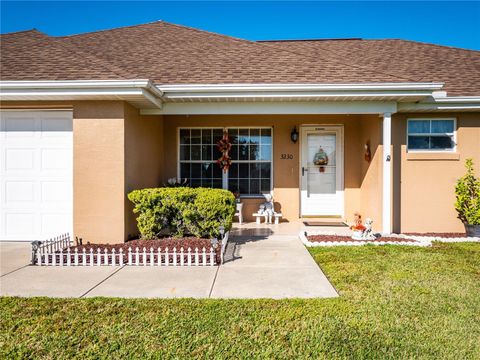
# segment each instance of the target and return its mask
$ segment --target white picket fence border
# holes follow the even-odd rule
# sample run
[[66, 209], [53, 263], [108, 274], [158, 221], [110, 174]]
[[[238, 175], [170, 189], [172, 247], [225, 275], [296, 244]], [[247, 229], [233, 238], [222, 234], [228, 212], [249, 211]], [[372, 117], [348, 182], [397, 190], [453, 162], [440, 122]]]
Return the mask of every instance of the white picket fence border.
[[40, 244], [38, 248], [39, 251], [49, 252], [53, 252], [68, 248], [72, 245], [72, 242], [70, 238], [70, 234], [69, 233], [65, 233], [56, 237], [40, 242]]
[[[213, 247], [207, 248], [178, 248], [169, 249], [167, 246], [165, 249], [157, 248], [129, 248], [126, 252], [121, 248], [118, 250], [115, 249], [99, 248], [95, 250], [91, 248], [88, 250], [84, 248], [80, 251], [76, 248], [71, 251], [70, 246], [72, 245], [69, 234], [62, 234], [61, 236], [41, 242], [36, 251], [32, 250], [32, 255], [34, 259], [33, 264], [40, 266], [213, 266], [218, 265], [216, 258], [216, 253]], [[227, 231], [221, 241], [220, 256], [220, 263], [223, 263], [223, 258], [229, 235]]]
[[382, 245], [397, 245], [425, 247], [431, 246], [434, 241], [446, 243], [471, 242], [480, 242], [480, 238], [476, 237], [465, 237], [451, 238], [435, 236], [422, 236], [399, 234], [387, 234], [388, 237], [398, 238], [400, 241], [364, 241], [354, 240], [348, 241], [312, 242], [308, 240], [308, 235], [334, 235], [347, 236], [344, 234], [338, 234], [334, 232], [311, 232], [307, 235], [305, 231], [300, 231], [299, 237], [306, 247], [321, 247], [344, 246]]
[[217, 265], [215, 252], [213, 248], [183, 248], [164, 249], [158, 248], [140, 248], [136, 247], [135, 249], [130, 248], [126, 252], [121, 248], [118, 250], [114, 249], [92, 249], [86, 250], [84, 247], [80, 252], [76, 247], [73, 251], [69, 248], [60, 250], [52, 253], [39, 251], [37, 254], [37, 260], [36, 264], [39, 266], [142, 266], [213, 266]]

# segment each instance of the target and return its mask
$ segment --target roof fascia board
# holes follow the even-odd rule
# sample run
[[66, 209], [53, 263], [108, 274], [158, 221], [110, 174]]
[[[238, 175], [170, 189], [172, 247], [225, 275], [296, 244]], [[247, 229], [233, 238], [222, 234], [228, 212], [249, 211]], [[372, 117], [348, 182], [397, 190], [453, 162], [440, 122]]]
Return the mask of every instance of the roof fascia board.
[[89, 89], [104, 88], [147, 87], [150, 81], [145, 79], [134, 79], [130, 80], [73, 80], [69, 81], [65, 80], [39, 81], [0, 81], [0, 89], [30, 89], [35, 88], [35, 89], [68, 88], [78, 89], [83, 88]]
[[324, 91], [312, 92], [313, 91], [305, 92], [294, 91], [288, 92], [270, 92], [266, 91], [258, 92], [234, 92], [224, 93], [220, 92], [202, 93], [175, 93], [170, 95], [168, 91], [164, 90], [164, 99], [169, 100], [191, 99], [200, 100], [221, 99], [248, 98], [252, 99], [259, 98], [305, 98], [320, 99], [324, 98], [329, 99], [338, 97], [357, 98], [370, 98], [389, 97], [394, 98], [417, 97], [427, 97], [431, 96], [431, 91], [382, 91], [360, 91], [356, 92], [352, 91], [334, 91], [328, 92]]
[[435, 103], [473, 103], [480, 103], [480, 96], [456, 96], [458, 97], [453, 97], [435, 98]]
[[433, 111], [480, 111], [480, 102], [476, 102], [464, 103], [405, 103], [398, 103], [398, 112]]
[[120, 99], [124, 96], [142, 96], [157, 107], [161, 108], [161, 100], [163, 93], [158, 89], [148, 80], [138, 79], [132, 80], [97, 80], [53, 81], [0, 81], [0, 99], [5, 101], [8, 100], [17, 100], [22, 97], [26, 96], [43, 98], [51, 100], [58, 96], [59, 99], [68, 97], [74, 99], [77, 97], [84, 99], [89, 97], [96, 98], [104, 96], [116, 96]]
[[142, 109], [140, 114], [149, 115], [192, 115], [197, 114], [201, 115], [214, 114], [251, 114], [255, 115], [262, 114], [372, 114], [395, 113], [397, 110], [397, 103], [393, 101], [388, 102], [382, 101], [354, 101], [296, 102], [289, 102], [273, 101], [271, 102], [231, 102], [209, 103], [164, 103], [162, 109]]
[[47, 97], [64, 96], [68, 96], [72, 97], [79, 96], [83, 97], [90, 96], [127, 96], [142, 95], [142, 89], [126, 88], [120, 89], [114, 88], [116, 89], [22, 89], [8, 90], [4, 91], [3, 88], [0, 92], [0, 97], [3, 100], [9, 100], [12, 98], [22, 96], [42, 96]]
[[204, 93], [209, 92], [219, 92], [270, 91], [272, 92], [277, 91], [371, 91], [379, 90], [383, 91], [394, 90], [404, 90], [408, 91], [416, 90], [437, 91], [443, 88], [444, 83], [362, 83], [354, 84], [349, 84], [189, 84], [167, 85], [157, 85], [157, 88], [165, 92], [171, 93], [182, 92], [190, 92], [188, 93], [200, 92]]

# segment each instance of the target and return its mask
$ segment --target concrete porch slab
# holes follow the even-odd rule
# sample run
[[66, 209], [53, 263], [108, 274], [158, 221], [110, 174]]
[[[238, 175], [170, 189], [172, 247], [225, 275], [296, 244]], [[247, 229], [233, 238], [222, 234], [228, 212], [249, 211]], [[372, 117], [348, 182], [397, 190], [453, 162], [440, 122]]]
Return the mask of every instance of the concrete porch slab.
[[289, 242], [283, 245], [277, 246], [263, 243], [263, 240], [261, 244], [249, 243], [248, 246], [237, 246], [233, 253], [231, 258], [226, 258], [226, 262], [221, 266], [226, 267], [257, 266], [270, 267], [284, 267], [288, 268], [297, 267], [308, 267], [312, 266], [317, 267], [317, 264], [312, 264], [312, 260], [309, 254], [305, 255], [304, 250], [296, 244]]

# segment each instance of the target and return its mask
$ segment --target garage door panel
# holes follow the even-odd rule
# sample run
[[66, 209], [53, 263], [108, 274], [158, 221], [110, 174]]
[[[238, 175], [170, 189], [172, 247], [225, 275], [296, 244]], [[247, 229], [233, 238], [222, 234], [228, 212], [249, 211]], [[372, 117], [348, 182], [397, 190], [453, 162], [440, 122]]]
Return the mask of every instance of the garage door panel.
[[41, 234], [45, 237], [48, 237], [60, 235], [62, 232], [58, 232], [59, 224], [66, 224], [71, 226], [71, 218], [63, 213], [42, 213], [40, 219]]
[[18, 115], [5, 119], [5, 129], [6, 133], [5, 137], [8, 139], [22, 137], [34, 137], [36, 134], [37, 126], [37, 122], [35, 118], [31, 117], [28, 118], [20, 117]]
[[36, 213], [32, 212], [23, 213], [17, 212], [12, 212], [5, 215], [6, 230], [6, 234], [12, 237], [12, 240], [19, 240], [18, 236], [23, 236], [28, 237], [37, 232], [36, 220], [37, 216]]
[[40, 126], [42, 131], [41, 136], [44, 137], [63, 137], [66, 133], [70, 134], [72, 131], [72, 122], [68, 119], [58, 118], [56, 119], [41, 119], [41, 124]]
[[63, 148], [49, 148], [41, 150], [41, 171], [50, 170], [67, 170], [71, 169], [71, 164], [72, 162], [71, 155], [67, 149]]
[[0, 240], [41, 240], [67, 232], [72, 232], [73, 196], [73, 154], [72, 113], [63, 111], [39, 111], [35, 112], [13, 111], [0, 112]]
[[10, 181], [8, 179], [5, 183], [5, 191], [6, 201], [7, 205], [14, 202], [26, 202], [31, 203], [35, 201], [35, 192], [36, 194], [35, 187], [35, 182], [31, 181]]
[[[12, 170], [35, 170], [35, 162], [36, 149], [14, 148], [7, 148], [4, 153], [5, 163], [5, 169], [7, 173]], [[8, 144], [5, 145], [8, 146]]]
[[63, 181], [41, 181], [41, 200], [43, 204], [50, 203], [70, 203], [72, 196], [72, 186], [71, 182]]

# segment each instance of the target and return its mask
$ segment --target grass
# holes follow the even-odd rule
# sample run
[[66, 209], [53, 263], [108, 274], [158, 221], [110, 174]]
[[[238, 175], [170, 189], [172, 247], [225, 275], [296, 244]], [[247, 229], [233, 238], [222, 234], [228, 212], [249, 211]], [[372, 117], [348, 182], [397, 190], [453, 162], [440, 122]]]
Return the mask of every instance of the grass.
[[480, 359], [480, 244], [436, 244], [431, 248], [384, 246], [317, 248], [311, 249], [312, 255], [329, 277], [342, 296], [335, 299], [297, 300], [135, 300], [96, 298], [92, 299], [0, 298], [0, 358], [9, 358], [263, 358], [396, 359], [416, 358], [435, 359]]

